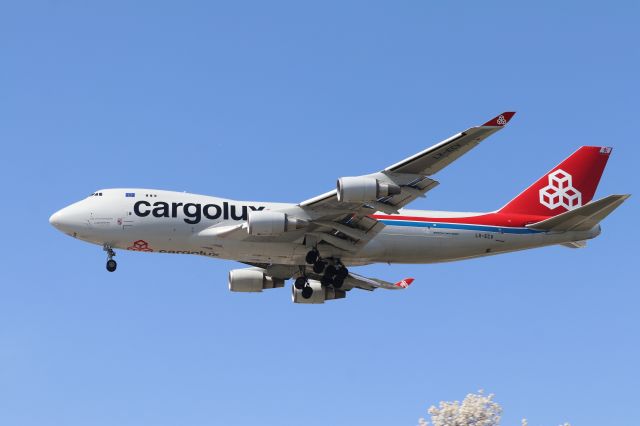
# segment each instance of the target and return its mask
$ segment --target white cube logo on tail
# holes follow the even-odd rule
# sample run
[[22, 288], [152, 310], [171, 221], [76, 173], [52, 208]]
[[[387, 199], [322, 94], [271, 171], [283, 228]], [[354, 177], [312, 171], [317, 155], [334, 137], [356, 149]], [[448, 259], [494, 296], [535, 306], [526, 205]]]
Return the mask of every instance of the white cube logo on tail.
[[539, 191], [540, 203], [552, 210], [561, 207], [571, 210], [582, 206], [582, 193], [572, 186], [572, 176], [568, 173], [559, 169], [548, 175], [549, 184]]

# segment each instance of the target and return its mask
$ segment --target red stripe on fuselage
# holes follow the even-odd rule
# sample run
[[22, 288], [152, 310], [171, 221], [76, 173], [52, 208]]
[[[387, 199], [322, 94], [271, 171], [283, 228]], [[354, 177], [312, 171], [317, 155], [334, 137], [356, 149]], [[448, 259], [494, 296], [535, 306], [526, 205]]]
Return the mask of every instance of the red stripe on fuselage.
[[475, 225], [482, 225], [508, 227], [524, 227], [525, 225], [535, 223], [550, 218], [547, 216], [510, 214], [492, 213], [481, 214], [481, 215], [461, 217], [424, 217], [420, 216], [390, 215], [378, 214], [370, 215], [370, 217], [381, 220], [397, 220], [423, 222], [446, 223], [455, 223]]

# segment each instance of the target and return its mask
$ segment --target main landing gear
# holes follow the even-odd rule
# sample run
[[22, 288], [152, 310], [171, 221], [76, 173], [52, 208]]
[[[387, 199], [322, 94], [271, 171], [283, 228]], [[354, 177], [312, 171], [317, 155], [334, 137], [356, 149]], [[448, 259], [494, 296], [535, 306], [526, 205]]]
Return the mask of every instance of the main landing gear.
[[106, 267], [107, 271], [111, 272], [115, 271], [117, 267], [117, 263], [113, 258], [116, 254], [110, 246], [105, 244], [103, 248], [104, 251], [107, 252], [107, 258]]
[[312, 296], [313, 292], [313, 290], [310, 286], [305, 276], [300, 276], [295, 280], [294, 285], [296, 289], [301, 290], [301, 294], [303, 298], [308, 299]]
[[[323, 274], [320, 281], [323, 287], [331, 286], [339, 290], [343, 285], [345, 279], [349, 274], [348, 270], [339, 260], [333, 261], [330, 263], [322, 259], [317, 249], [314, 248], [307, 253], [305, 260], [307, 264], [312, 265], [314, 273], [319, 274]], [[298, 290], [302, 290], [302, 296], [306, 299], [310, 298], [314, 292], [308, 284], [307, 278], [303, 275], [296, 279], [294, 285]]]
[[340, 263], [335, 264], [337, 265], [328, 265], [325, 269], [324, 273], [321, 279], [321, 283], [326, 286], [332, 286], [338, 289], [342, 287], [345, 280], [349, 273], [347, 268]]

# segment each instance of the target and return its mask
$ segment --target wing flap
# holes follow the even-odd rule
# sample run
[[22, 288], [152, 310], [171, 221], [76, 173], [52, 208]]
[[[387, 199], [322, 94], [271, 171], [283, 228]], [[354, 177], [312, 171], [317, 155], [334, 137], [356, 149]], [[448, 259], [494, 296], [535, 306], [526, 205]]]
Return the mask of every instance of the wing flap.
[[575, 241], [561, 244], [562, 246], [574, 249], [581, 248], [585, 248], [587, 245], [587, 241], [583, 240], [579, 241]]

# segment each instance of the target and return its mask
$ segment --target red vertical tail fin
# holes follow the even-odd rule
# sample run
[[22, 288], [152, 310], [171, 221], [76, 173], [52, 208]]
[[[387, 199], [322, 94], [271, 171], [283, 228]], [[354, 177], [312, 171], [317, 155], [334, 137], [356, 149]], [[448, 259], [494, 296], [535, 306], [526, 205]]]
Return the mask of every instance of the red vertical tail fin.
[[590, 202], [593, 197], [607, 162], [612, 149], [608, 147], [583, 146], [576, 151], [499, 210], [500, 213], [537, 215], [544, 216], [553, 216], [574, 209]]

